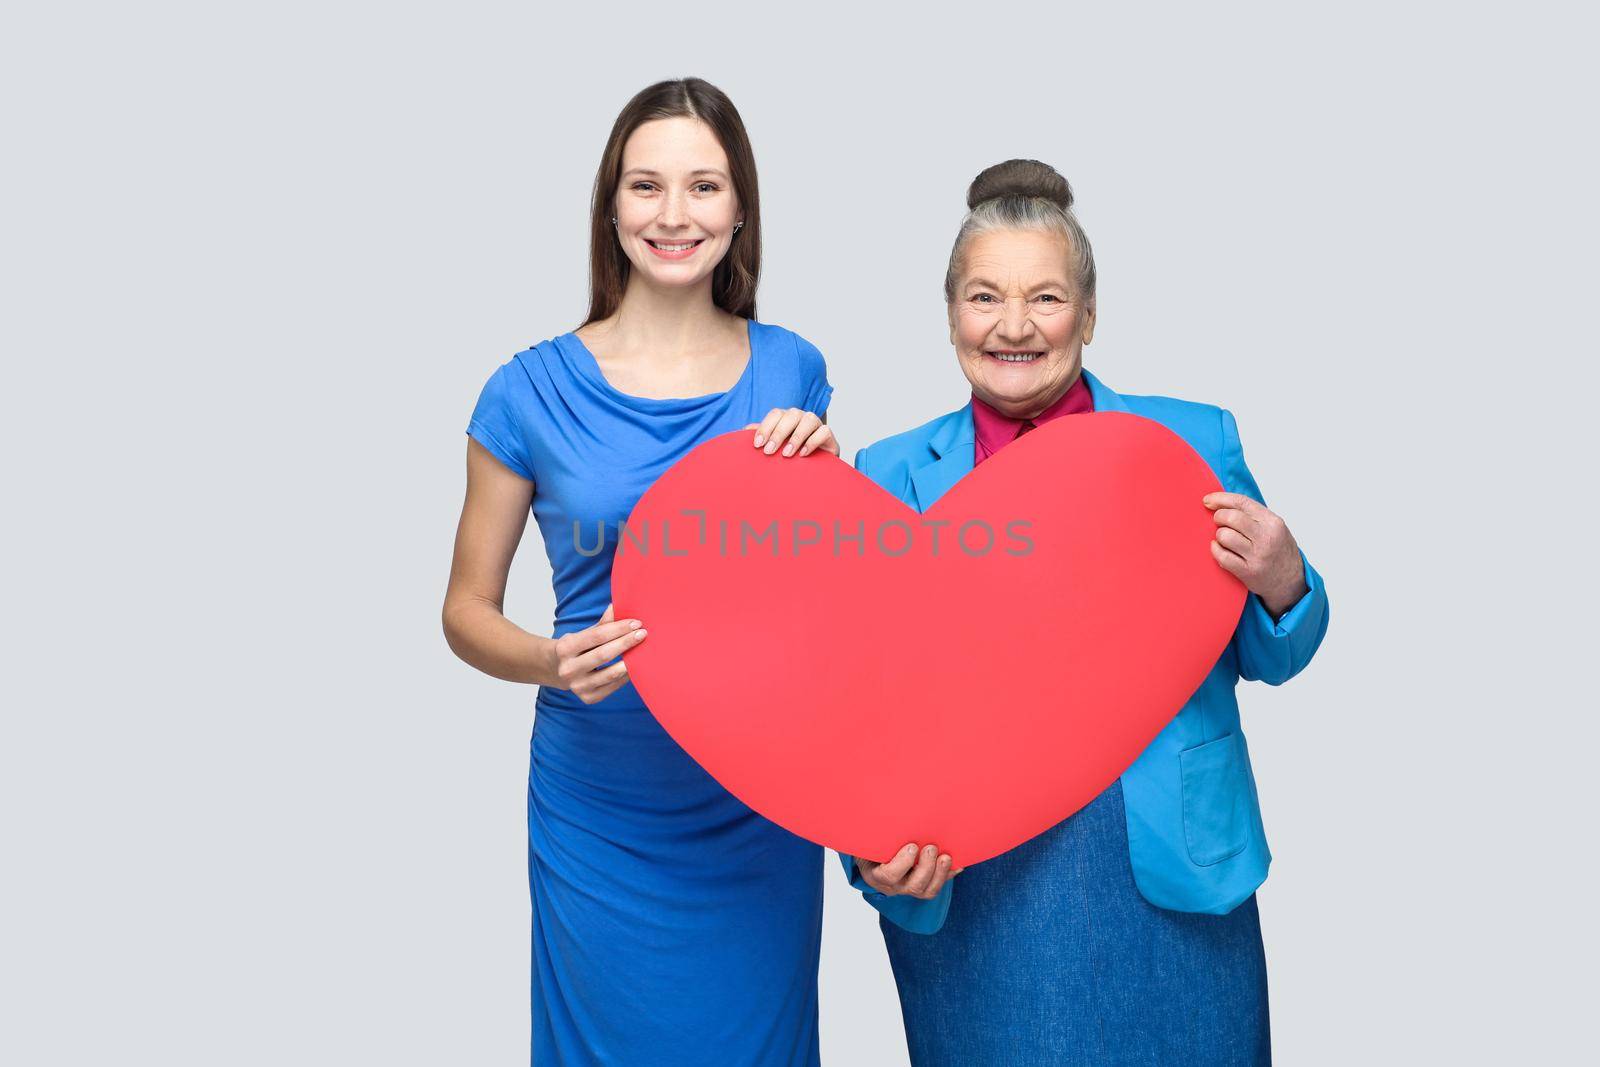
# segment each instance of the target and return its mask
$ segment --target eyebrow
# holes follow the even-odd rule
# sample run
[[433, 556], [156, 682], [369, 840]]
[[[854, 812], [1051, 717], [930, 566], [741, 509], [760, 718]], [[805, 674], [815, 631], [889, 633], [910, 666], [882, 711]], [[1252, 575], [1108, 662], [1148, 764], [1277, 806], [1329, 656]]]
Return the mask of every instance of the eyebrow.
[[[661, 177], [660, 172], [647, 168], [640, 168], [636, 167], [625, 171], [623, 176], [636, 175], [654, 177]], [[727, 180], [727, 175], [718, 169], [710, 168], [700, 168], [690, 172], [691, 177], [698, 175], [710, 175]]]
[[[1031, 294], [1035, 294], [1046, 289], [1059, 289], [1070, 292], [1070, 287], [1060, 281], [1046, 281], [1038, 284], [1027, 291]], [[1000, 286], [984, 278], [973, 278], [968, 280], [966, 288], [970, 290], [977, 287], [999, 290]]]

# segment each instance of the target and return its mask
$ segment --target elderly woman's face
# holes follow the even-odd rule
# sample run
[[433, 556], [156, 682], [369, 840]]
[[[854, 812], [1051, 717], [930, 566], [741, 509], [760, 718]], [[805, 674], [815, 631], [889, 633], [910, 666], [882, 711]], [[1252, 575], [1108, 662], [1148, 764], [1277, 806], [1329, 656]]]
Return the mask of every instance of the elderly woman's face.
[[1083, 307], [1073, 281], [1073, 255], [1067, 239], [1055, 233], [1006, 229], [979, 235], [968, 244], [960, 282], [949, 310], [952, 343], [975, 395], [1002, 413], [1014, 418], [1031, 418], [1061, 397], [1080, 375], [1082, 346], [1092, 341], [1094, 309]]

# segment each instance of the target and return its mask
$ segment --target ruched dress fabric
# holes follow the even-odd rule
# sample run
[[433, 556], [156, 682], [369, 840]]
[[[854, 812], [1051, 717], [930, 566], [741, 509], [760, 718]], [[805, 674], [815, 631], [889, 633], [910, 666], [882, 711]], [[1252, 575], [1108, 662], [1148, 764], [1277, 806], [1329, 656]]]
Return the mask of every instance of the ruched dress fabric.
[[[591, 706], [561, 688], [539, 688], [531, 740], [528, 800], [529, 881], [532, 904], [532, 1063], [540, 1067], [606, 1065], [805, 1067], [818, 1064], [817, 983], [822, 911], [822, 850], [757, 815], [721, 787], [666, 734], [630, 684]], [[823, 358], [813, 345], [784, 328], [749, 321], [750, 358], [738, 382], [726, 392], [681, 399], [640, 398], [615, 389], [579, 337], [569, 332], [519, 353], [496, 371], [482, 390], [467, 431], [509, 469], [535, 483], [533, 509], [552, 568], [556, 602], [555, 637], [595, 624], [611, 599], [610, 577], [618, 524], [665, 469], [707, 438], [759, 421], [775, 406], [825, 413], [831, 394]], [[769, 606], [751, 604], [752, 619]]]

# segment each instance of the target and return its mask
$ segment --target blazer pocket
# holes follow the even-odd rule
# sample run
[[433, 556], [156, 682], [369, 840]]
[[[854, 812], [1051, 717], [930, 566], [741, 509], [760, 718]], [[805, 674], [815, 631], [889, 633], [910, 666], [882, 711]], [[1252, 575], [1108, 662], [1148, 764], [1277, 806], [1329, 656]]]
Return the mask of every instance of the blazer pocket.
[[1249, 842], [1248, 783], [1236, 732], [1180, 752], [1182, 808], [1186, 846], [1192, 861], [1199, 866], [1212, 865], [1242, 852]]

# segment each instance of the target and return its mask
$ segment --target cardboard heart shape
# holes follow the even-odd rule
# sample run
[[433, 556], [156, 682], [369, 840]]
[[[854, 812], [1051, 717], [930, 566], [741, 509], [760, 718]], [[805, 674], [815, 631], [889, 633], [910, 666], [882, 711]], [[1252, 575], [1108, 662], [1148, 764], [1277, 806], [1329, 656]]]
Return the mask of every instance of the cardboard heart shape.
[[641, 618], [650, 636], [625, 656], [631, 679], [650, 710], [675, 740], [728, 790], [760, 814], [806, 839], [881, 863], [909, 841], [938, 844], [959, 867], [988, 859], [1051, 827], [1086, 804], [1123, 772], [1195, 691], [1224, 649], [1240, 616], [1246, 590], [1210, 556], [1216, 525], [1201, 497], [1221, 487], [1207, 464], [1188, 444], [1156, 421], [1125, 413], [1093, 413], [1052, 420], [993, 455], [920, 514], [836, 458], [821, 452], [800, 459], [763, 455], [745, 429], [710, 439], [669, 468], [641, 498], [618, 536], [612, 583], [615, 616]]

